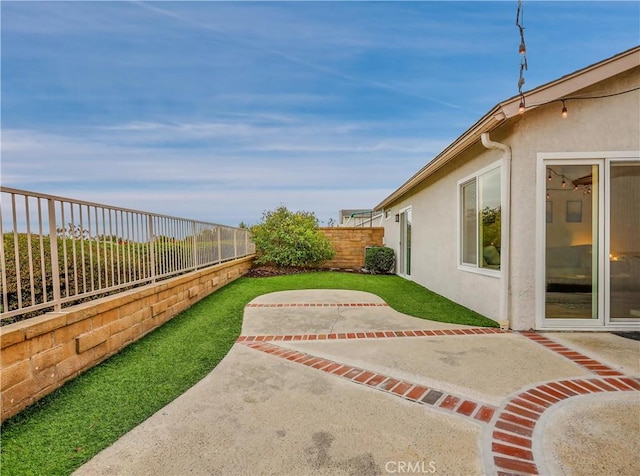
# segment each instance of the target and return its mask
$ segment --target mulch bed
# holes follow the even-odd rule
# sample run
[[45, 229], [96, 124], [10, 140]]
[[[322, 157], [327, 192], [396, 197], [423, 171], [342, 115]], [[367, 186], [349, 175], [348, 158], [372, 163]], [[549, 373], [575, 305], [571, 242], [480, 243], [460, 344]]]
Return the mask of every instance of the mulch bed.
[[250, 278], [269, 277], [287, 275], [321, 271], [328, 272], [348, 272], [361, 274], [363, 270], [357, 269], [316, 268], [279, 267], [269, 266], [258, 266], [250, 269], [244, 276]]

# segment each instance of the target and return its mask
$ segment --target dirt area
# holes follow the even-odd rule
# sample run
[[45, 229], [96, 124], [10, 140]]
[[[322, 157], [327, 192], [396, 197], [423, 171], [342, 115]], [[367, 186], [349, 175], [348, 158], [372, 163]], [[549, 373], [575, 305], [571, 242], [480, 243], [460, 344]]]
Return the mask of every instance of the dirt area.
[[249, 270], [244, 276], [245, 277], [253, 278], [260, 277], [268, 277], [303, 273], [320, 271], [325, 272], [340, 272], [363, 273], [362, 270], [349, 269], [319, 268], [308, 268], [286, 267], [262, 266], [256, 266]]

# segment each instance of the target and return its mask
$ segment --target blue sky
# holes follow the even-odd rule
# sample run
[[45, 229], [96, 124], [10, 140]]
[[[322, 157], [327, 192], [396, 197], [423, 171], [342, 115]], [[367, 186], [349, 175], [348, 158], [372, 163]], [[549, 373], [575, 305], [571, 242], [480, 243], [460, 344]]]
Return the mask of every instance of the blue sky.
[[[284, 203], [289, 209], [313, 211], [323, 223], [344, 208], [370, 208], [381, 201], [497, 103], [516, 94], [519, 69], [519, 37], [515, 22], [517, 1], [471, 2], [20, 2], [1, 1], [2, 185], [230, 225], [258, 222], [263, 212]], [[639, 44], [640, 6], [638, 2], [558, 2], [524, 1], [524, 20], [529, 66], [524, 89], [530, 89]]]

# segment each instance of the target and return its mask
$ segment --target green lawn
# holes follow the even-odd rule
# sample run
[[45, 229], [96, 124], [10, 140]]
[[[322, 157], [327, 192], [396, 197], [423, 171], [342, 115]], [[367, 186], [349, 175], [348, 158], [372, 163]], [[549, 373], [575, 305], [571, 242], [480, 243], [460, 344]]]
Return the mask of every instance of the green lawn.
[[396, 310], [413, 316], [446, 322], [484, 326], [498, 326], [495, 322], [439, 296], [414, 283], [395, 276], [367, 275], [344, 273], [316, 272], [267, 278], [240, 278], [199, 302], [144, 338], [62, 387], [2, 425], [0, 467], [1, 475], [63, 475], [69, 473], [188, 389], [213, 369], [229, 350], [240, 333], [244, 305], [259, 295], [282, 290], [305, 289], [348, 289], [366, 291], [380, 296]]

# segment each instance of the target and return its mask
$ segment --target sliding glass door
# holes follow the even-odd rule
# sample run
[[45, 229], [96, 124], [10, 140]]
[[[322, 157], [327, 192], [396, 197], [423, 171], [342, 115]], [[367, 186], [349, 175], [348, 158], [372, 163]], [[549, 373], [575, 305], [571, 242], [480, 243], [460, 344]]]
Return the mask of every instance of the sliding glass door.
[[546, 266], [545, 319], [599, 319], [598, 309], [600, 289], [598, 276], [600, 243], [598, 230], [600, 221], [599, 210], [599, 164], [547, 164], [547, 201], [545, 262]]
[[544, 225], [544, 292], [543, 319], [546, 326], [586, 327], [640, 323], [640, 160], [605, 159], [565, 160], [554, 159], [545, 161], [546, 219]]
[[609, 318], [612, 323], [621, 323], [640, 318], [640, 161], [612, 161], [610, 165], [609, 184], [610, 192], [609, 196], [608, 213], [610, 218], [609, 239], [610, 247], [608, 257], [607, 275], [609, 283], [609, 296], [610, 309]]

